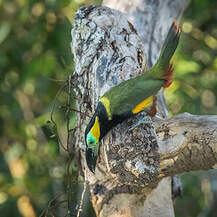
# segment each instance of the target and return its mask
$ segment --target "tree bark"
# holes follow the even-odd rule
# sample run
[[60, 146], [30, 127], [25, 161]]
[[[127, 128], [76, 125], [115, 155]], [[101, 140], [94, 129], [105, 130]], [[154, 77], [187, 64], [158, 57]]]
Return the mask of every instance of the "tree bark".
[[162, 94], [158, 98], [158, 114], [162, 119], [154, 119], [152, 124], [142, 124], [130, 131], [131, 126], [136, 123], [145, 115], [141, 113], [117, 126], [103, 139], [95, 173], [93, 175], [87, 168], [85, 157], [85, 150], [84, 131], [95, 109], [98, 98], [113, 86], [142, 73], [154, 64], [159, 55], [164, 39], [171, 24], [174, 19], [180, 20], [181, 16], [189, 1], [170, 0], [160, 1], [136, 0], [138, 1], [104, 1], [105, 5], [120, 10], [124, 13], [105, 7], [91, 6], [79, 9], [75, 16], [75, 21], [72, 33], [72, 48], [75, 64], [75, 71], [73, 83], [78, 100], [77, 107], [81, 112], [77, 116], [76, 129], [72, 138], [72, 143], [75, 147], [77, 156], [80, 160], [80, 166], [85, 178], [89, 183], [92, 202], [97, 215], [101, 217], [111, 217], [174, 216], [173, 205], [171, 194], [171, 175], [189, 171], [196, 170], [216, 168], [217, 162], [217, 116], [195, 116], [188, 114], [177, 115], [167, 121], [167, 112]]

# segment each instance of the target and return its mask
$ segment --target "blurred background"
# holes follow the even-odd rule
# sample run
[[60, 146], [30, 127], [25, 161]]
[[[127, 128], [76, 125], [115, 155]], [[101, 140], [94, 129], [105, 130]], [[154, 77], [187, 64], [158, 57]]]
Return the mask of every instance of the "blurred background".
[[[59, 89], [73, 72], [73, 58], [70, 47], [72, 22], [75, 11], [81, 6], [93, 4], [100, 4], [100, 0], [46, 0], [42, 1], [24, 0], [0, 0], [0, 111], [0, 216], [9, 217], [32, 217], [39, 216], [53, 198], [61, 192], [66, 190], [67, 181], [66, 164], [66, 158], [63, 151], [59, 150], [53, 127], [49, 121], [54, 99]], [[178, 50], [174, 58], [175, 66], [175, 80], [165, 93], [169, 110], [171, 116], [183, 112], [189, 112], [193, 114], [217, 114], [217, 0], [192, 0], [182, 19], [182, 26], [183, 32]], [[177, 217], [217, 217], [217, 177], [216, 170], [202, 172], [196, 172], [181, 175], [184, 190], [183, 197], [176, 200], [175, 210]], [[82, 182], [77, 182], [76, 167], [72, 165], [73, 172], [72, 199], [73, 208], [76, 212], [83, 187]], [[63, 112], [59, 109], [60, 116], [57, 112], [55, 117], [59, 126], [63, 126], [58, 130], [65, 132]], [[83, 216], [94, 216], [92, 208], [89, 202], [85, 201]], [[64, 202], [54, 209], [55, 216], [61, 216], [65, 205]], [[57, 101], [64, 104], [66, 97], [63, 92]]]

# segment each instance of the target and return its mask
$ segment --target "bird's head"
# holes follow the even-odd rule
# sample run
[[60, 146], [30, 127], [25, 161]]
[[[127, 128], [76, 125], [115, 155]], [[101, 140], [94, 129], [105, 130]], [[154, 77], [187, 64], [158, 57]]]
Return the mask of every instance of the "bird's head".
[[100, 127], [99, 116], [95, 113], [92, 118], [87, 127], [85, 133], [86, 151], [86, 158], [87, 164], [90, 170], [94, 173], [97, 159], [99, 146], [100, 136]]
[[87, 126], [85, 133], [86, 151], [86, 158], [87, 164], [89, 169], [94, 173], [99, 149], [99, 143], [100, 141], [107, 133], [112, 127], [112, 121], [108, 119], [108, 114], [106, 109], [103, 103], [99, 102], [95, 111], [95, 112]]

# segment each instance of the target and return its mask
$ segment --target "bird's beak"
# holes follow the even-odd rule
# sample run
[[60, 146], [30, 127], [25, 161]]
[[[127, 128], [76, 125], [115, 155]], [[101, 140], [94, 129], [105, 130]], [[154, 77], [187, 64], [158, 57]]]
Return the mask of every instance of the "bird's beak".
[[96, 163], [97, 159], [97, 155], [94, 154], [94, 152], [93, 148], [88, 148], [87, 146], [86, 151], [86, 159], [87, 165], [91, 172], [94, 173], [95, 171]]

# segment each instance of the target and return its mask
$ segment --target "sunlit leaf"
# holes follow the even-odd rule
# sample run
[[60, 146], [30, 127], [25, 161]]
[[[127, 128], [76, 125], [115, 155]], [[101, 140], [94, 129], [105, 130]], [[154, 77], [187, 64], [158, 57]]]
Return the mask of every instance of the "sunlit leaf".
[[10, 23], [6, 21], [7, 22], [3, 22], [0, 26], [0, 44], [5, 40], [10, 32], [11, 28], [11, 24]]

